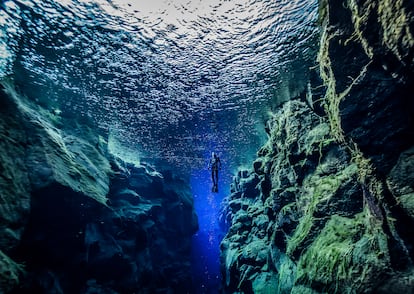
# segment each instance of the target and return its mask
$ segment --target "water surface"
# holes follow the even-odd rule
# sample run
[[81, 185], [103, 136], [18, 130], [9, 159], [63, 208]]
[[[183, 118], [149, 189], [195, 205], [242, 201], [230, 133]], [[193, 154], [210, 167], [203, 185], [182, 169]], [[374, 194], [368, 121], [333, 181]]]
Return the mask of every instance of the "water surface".
[[2, 28], [0, 38], [0, 77], [13, 74], [16, 81], [28, 96], [63, 116], [81, 116], [89, 119], [105, 133], [109, 134], [114, 146], [128, 148], [140, 160], [164, 160], [180, 169], [199, 168], [204, 165], [206, 155], [214, 148], [233, 166], [245, 164], [264, 140], [263, 126], [269, 108], [303, 91], [310, 65], [314, 62], [317, 36], [315, 21], [317, 14], [317, 0], [274, 1], [244, 0], [200, 0], [84, 1], [74, 0], [54, 1], [17, 0], [3, 2], [0, 17]]

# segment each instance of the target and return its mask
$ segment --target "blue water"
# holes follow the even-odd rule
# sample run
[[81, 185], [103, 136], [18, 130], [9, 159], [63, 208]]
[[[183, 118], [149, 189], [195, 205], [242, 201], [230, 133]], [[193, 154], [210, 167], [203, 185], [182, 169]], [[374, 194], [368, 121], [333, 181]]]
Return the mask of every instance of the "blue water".
[[210, 294], [219, 293], [221, 280], [220, 267], [220, 254], [219, 245], [225, 233], [220, 227], [218, 221], [218, 216], [220, 208], [220, 204], [223, 199], [229, 192], [229, 187], [231, 179], [231, 175], [228, 168], [224, 168], [220, 171], [219, 178], [219, 192], [215, 193], [211, 192], [212, 183], [210, 170], [205, 169], [193, 172], [191, 178], [191, 185], [195, 203], [195, 208], [198, 216], [199, 224], [199, 230], [193, 237], [192, 265], [194, 293], [208, 293]]
[[[93, 124], [110, 143], [111, 152], [127, 157], [132, 157], [134, 161], [167, 165], [176, 171], [190, 176], [200, 228], [193, 241], [193, 254], [194, 283], [198, 293], [217, 293], [220, 283], [219, 260], [219, 244], [223, 234], [219, 229], [217, 217], [221, 200], [228, 194], [231, 173], [251, 160], [265, 139], [264, 124], [274, 106], [300, 93], [305, 89], [310, 67], [314, 65], [318, 34], [316, 23], [318, 0], [205, 0], [96, 0], [92, 1], [68, 0], [7, 0], [0, 3], [0, 78], [11, 75], [22, 92], [56, 116], [75, 117]], [[211, 193], [211, 181], [207, 163], [212, 149], [222, 155], [223, 167], [220, 177], [220, 193]]]
[[[65, 116], [75, 116], [92, 121], [103, 132], [117, 139], [127, 148], [138, 150], [143, 158], [164, 159], [173, 165], [201, 167], [200, 159], [210, 144], [221, 143], [234, 167], [257, 150], [262, 142], [263, 125], [268, 117], [268, 111], [276, 104], [295, 96], [305, 89], [309, 68], [314, 63], [317, 44], [317, 0], [233, 0], [141, 0], [95, 0], [91, 1], [69, 0], [6, 0], [0, 7], [0, 22], [4, 34], [0, 34], [0, 77], [11, 74], [29, 97], [48, 107], [50, 111]], [[207, 127], [201, 130], [200, 123]]]

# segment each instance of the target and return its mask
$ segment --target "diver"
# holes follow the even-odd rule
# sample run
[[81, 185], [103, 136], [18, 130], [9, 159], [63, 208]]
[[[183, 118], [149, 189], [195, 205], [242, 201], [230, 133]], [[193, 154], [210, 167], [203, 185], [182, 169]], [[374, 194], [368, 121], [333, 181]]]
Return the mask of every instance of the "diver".
[[211, 175], [213, 184], [212, 191], [213, 192], [218, 192], [218, 172], [221, 168], [221, 163], [220, 159], [215, 152], [212, 152], [212, 156], [209, 163], [208, 168], [209, 169], [211, 169]]

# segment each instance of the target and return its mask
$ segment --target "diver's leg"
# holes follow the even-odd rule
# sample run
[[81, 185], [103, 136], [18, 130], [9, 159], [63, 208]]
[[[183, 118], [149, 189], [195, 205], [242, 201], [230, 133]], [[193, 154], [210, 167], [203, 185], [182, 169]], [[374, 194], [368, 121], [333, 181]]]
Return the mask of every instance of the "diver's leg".
[[215, 172], [213, 168], [211, 174], [213, 185], [214, 187], [216, 185], [215, 178]]

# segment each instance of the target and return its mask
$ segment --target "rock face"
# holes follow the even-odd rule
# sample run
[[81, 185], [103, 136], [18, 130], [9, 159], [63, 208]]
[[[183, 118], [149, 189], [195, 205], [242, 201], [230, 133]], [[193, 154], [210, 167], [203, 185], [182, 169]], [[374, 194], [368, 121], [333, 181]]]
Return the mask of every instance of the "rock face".
[[[234, 179], [231, 194], [225, 201], [221, 220], [230, 228], [221, 245], [221, 258], [224, 293], [413, 293], [414, 283], [413, 255], [414, 235], [413, 201], [414, 159], [413, 151], [414, 111], [411, 96], [413, 92], [414, 8], [410, 1], [379, 1], [327, 0], [320, 2], [321, 38], [318, 60], [320, 77], [325, 90], [324, 97], [317, 96], [291, 100], [275, 110], [266, 127], [269, 137], [267, 142], [259, 151], [251, 169], [240, 171]], [[311, 80], [313, 87], [320, 89], [320, 85]]]
[[185, 181], [168, 171], [158, 172], [146, 165], [137, 166], [125, 163], [108, 153], [103, 139], [93, 130], [72, 120], [55, 115], [29, 101], [14, 90], [11, 82], [4, 82], [2, 90], [0, 128], [2, 139], [0, 143], [1, 168], [0, 187], [1, 191], [0, 262], [0, 293], [157, 293], [187, 293], [191, 286], [190, 258], [191, 236], [197, 229], [197, 219], [193, 207], [193, 199], [189, 188]]

